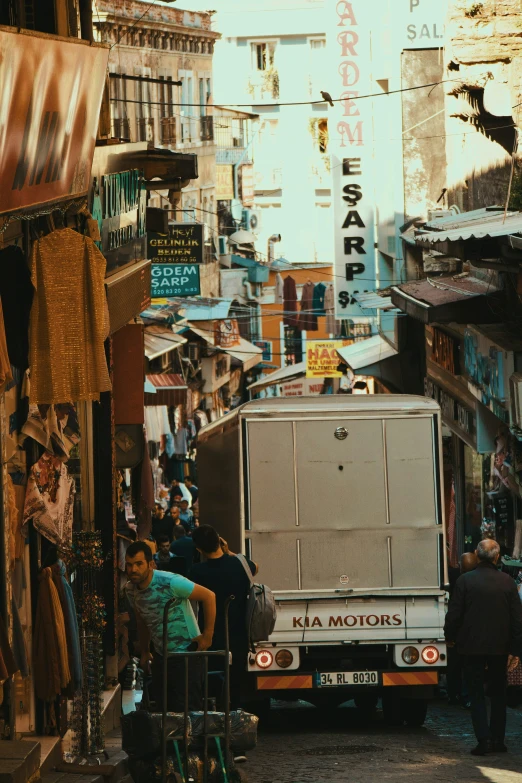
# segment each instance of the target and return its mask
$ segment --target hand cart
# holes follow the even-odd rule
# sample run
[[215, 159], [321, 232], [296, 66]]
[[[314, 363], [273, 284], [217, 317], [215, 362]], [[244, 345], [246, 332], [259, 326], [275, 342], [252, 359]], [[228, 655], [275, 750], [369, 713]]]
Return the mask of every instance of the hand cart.
[[[203, 783], [207, 783], [209, 770], [209, 740], [214, 740], [223, 783], [232, 783], [239, 780], [247, 781], [241, 771], [234, 768], [230, 747], [231, 741], [230, 706], [230, 655], [228, 617], [228, 608], [234, 596], [227, 598], [225, 606], [225, 651], [200, 651], [166, 654], [168, 647], [168, 612], [176, 598], [171, 599], [165, 604], [163, 618], [163, 686], [161, 762], [162, 783], [167, 783], [167, 744], [169, 740], [173, 742], [175, 756], [179, 771], [179, 779], [181, 783], [189, 783], [189, 659], [203, 658], [204, 664], [203, 730], [202, 738], [203, 742]], [[183, 657], [185, 682], [183, 735], [169, 735], [167, 727], [168, 697], [168, 659], [172, 657]], [[224, 718], [224, 732], [208, 732], [208, 692], [209, 658], [224, 658], [224, 697], [225, 701]], [[184, 753], [182, 760], [179, 745], [181, 740]], [[224, 739], [224, 749], [221, 743]]]

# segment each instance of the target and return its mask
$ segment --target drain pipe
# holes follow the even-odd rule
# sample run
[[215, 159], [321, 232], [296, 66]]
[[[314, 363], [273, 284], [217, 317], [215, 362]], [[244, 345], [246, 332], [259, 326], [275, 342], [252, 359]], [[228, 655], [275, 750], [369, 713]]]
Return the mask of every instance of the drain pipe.
[[276, 243], [281, 241], [281, 234], [274, 234], [268, 239], [267, 256], [267, 265], [270, 266], [274, 259], [273, 256], [273, 245]]

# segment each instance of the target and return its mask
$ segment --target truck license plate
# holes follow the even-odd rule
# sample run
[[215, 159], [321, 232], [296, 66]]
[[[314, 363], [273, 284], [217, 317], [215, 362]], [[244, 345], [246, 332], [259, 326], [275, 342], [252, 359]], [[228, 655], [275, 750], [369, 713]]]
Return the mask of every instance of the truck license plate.
[[379, 683], [378, 672], [374, 671], [362, 671], [360, 672], [340, 672], [320, 673], [319, 678], [319, 683], [320, 687], [334, 687], [352, 685], [360, 685], [377, 686]]

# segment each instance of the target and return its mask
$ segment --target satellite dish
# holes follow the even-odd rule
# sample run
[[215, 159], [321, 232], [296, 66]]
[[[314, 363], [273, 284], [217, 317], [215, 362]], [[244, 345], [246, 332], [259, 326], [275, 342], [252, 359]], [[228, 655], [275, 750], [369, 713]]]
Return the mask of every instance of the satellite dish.
[[249, 231], [242, 229], [240, 229], [229, 236], [229, 241], [239, 245], [254, 244], [256, 240], [255, 236]]

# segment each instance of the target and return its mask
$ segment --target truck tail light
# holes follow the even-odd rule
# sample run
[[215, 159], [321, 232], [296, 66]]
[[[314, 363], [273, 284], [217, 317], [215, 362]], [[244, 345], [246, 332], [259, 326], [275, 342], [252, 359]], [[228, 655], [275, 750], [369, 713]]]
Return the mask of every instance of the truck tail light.
[[434, 664], [438, 661], [440, 656], [439, 652], [437, 648], [433, 646], [428, 646], [423, 649], [421, 654], [423, 661], [427, 664]]
[[256, 653], [255, 661], [258, 667], [264, 669], [268, 669], [272, 665], [273, 661], [273, 657], [272, 653], [268, 650], [261, 650]]
[[417, 663], [419, 656], [419, 652], [416, 648], [412, 646], [408, 646], [403, 649], [402, 654], [402, 658], [405, 663], [411, 665]]
[[289, 650], [283, 649], [278, 651], [275, 657], [276, 662], [279, 667], [283, 668], [287, 668], [292, 665], [293, 661], [293, 655]]

